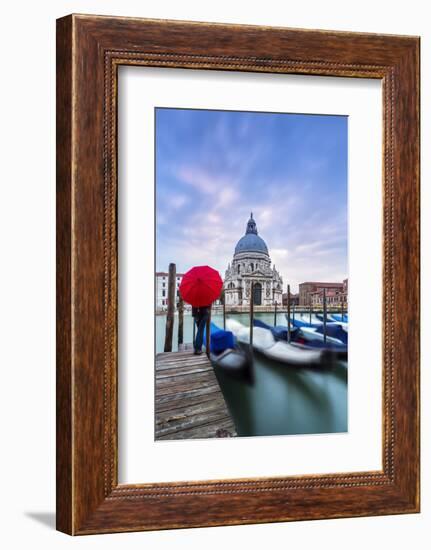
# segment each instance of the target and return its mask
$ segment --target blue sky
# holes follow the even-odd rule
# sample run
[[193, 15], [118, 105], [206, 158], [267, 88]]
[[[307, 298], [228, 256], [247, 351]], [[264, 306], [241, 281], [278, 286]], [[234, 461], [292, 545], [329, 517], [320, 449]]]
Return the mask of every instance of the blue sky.
[[236, 243], [243, 234], [251, 211], [256, 221], [259, 235], [266, 241], [272, 261], [281, 273], [285, 284], [290, 283], [295, 292], [299, 283], [307, 280], [340, 281], [347, 276], [347, 117], [335, 116], [173, 109], [156, 109], [156, 271], [166, 271], [170, 262], [175, 262], [180, 273], [195, 265], [210, 265], [219, 270], [222, 276], [233, 255]]

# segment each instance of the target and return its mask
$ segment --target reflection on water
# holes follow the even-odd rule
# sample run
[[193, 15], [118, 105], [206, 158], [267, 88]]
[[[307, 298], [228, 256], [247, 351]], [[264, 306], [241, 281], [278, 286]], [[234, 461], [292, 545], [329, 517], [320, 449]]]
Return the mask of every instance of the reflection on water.
[[[329, 369], [296, 368], [275, 362], [255, 354], [254, 369], [254, 384], [250, 385], [226, 376], [223, 372], [216, 372], [219, 383], [232, 416], [239, 436], [252, 436], [302, 434], [331, 433], [347, 431], [347, 363], [340, 362]], [[156, 316], [156, 353], [163, 352], [166, 316]], [[184, 315], [184, 342], [191, 342], [193, 333], [192, 319], [190, 315]], [[269, 313], [258, 313], [254, 316], [269, 324], [274, 324], [274, 315]], [[249, 325], [249, 316], [245, 314], [236, 314], [231, 316], [245, 325]], [[222, 327], [222, 315], [213, 315], [212, 319], [218, 326]], [[287, 324], [281, 313], [277, 319], [277, 324]], [[175, 318], [174, 333], [174, 340], [177, 333], [177, 318]], [[178, 349], [175, 341], [173, 351]]]

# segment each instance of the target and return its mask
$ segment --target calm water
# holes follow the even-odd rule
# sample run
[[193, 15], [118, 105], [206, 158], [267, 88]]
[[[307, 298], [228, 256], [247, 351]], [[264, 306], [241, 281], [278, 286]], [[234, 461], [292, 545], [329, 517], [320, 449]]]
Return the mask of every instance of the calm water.
[[[217, 378], [235, 423], [238, 435], [243, 436], [278, 435], [347, 432], [347, 364], [341, 362], [330, 369], [322, 370], [291, 367], [273, 362], [255, 354], [254, 367], [254, 385], [232, 379], [217, 370]], [[166, 316], [156, 316], [156, 353], [163, 351], [165, 332]], [[192, 342], [193, 328], [191, 315], [184, 315], [184, 342]], [[270, 324], [275, 321], [272, 313], [258, 313], [255, 317]], [[233, 318], [249, 326], [249, 314], [234, 314]], [[221, 327], [223, 322], [221, 315], [212, 315], [212, 322]], [[277, 324], [286, 324], [283, 313], [278, 315]], [[175, 318], [174, 331], [174, 341], [177, 336], [177, 318]], [[175, 340], [174, 351], [178, 349]]]

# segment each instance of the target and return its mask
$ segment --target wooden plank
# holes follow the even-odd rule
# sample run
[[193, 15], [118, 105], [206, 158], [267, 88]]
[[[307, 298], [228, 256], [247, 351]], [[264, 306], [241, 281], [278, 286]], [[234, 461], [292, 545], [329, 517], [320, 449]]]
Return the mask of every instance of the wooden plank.
[[217, 437], [217, 431], [222, 430], [219, 434], [228, 433], [232, 435], [236, 435], [234, 424], [229, 412], [210, 361], [206, 355], [197, 356], [191, 351], [185, 351], [163, 353], [156, 355], [156, 381], [155, 414], [156, 439], [181, 439]]
[[169, 369], [168, 372], [164, 372], [157, 375], [157, 381], [162, 380], [168, 378], [177, 377], [175, 378], [193, 375], [200, 374], [208, 373], [212, 371], [212, 367], [208, 368], [196, 367], [190, 367], [192, 368], [174, 369]]
[[156, 360], [157, 364], [171, 363], [186, 362], [200, 362], [204, 364], [210, 364], [210, 362], [204, 354], [199, 355], [195, 355], [192, 351], [188, 351], [184, 352], [173, 352], [161, 354], [156, 355]]
[[202, 357], [203, 354], [199, 355], [195, 355], [192, 351], [188, 350], [183, 352], [176, 352], [159, 354], [155, 357], [160, 363], [171, 362], [176, 362], [185, 360], [188, 361], [204, 361], [207, 359]]
[[169, 369], [163, 369], [162, 371], [156, 372], [156, 380], [161, 380], [167, 376], [175, 377], [176, 375], [183, 376], [187, 376], [187, 374], [194, 370], [199, 371], [195, 374], [200, 374], [200, 376], [196, 376], [199, 378], [203, 376], [213, 378], [213, 370], [211, 365], [194, 364], [190, 365], [185, 364], [180, 366], [172, 367]]
[[156, 394], [161, 396], [166, 395], [172, 395], [183, 392], [190, 391], [194, 390], [199, 391], [202, 389], [211, 387], [212, 388], [216, 388], [218, 385], [217, 381], [215, 381], [211, 380], [192, 382], [187, 383], [177, 386], [172, 384], [165, 386], [160, 387], [156, 387]]
[[203, 365], [198, 363], [194, 363], [190, 364], [161, 365], [158, 370], [156, 374], [156, 378], [167, 375], [172, 372], [174, 376], [175, 372], [185, 372], [183, 373], [189, 372], [194, 369], [199, 369], [203, 371], [211, 371], [212, 367], [207, 365]]
[[179, 367], [196, 366], [204, 366], [209, 367], [208, 363], [197, 360], [191, 360], [189, 361], [185, 360], [181, 360], [177, 361], [162, 361], [158, 362], [157, 373], [163, 370], [170, 369], [174, 369]]
[[220, 392], [217, 382], [210, 378], [195, 378], [206, 374], [208, 373], [197, 373], [195, 374], [191, 374], [185, 377], [171, 377], [160, 380], [156, 382], [156, 397], [161, 397], [165, 395], [173, 395], [178, 394], [179, 397], [184, 393], [189, 393], [192, 391], [196, 392], [203, 391], [207, 388], [213, 387]]
[[207, 370], [189, 373], [182, 373], [177, 371], [176, 373], [165, 373], [162, 375], [156, 377], [156, 388], [161, 388], [165, 387], [170, 386], [174, 388], [186, 385], [189, 386], [189, 384], [208, 383], [214, 383], [214, 378], [213, 374], [211, 370], [207, 369]]
[[176, 416], [172, 422], [166, 421], [155, 425], [159, 436], [162, 436], [170, 433], [174, 434], [186, 430], [195, 429], [193, 428], [204, 426], [217, 421], [222, 421], [226, 420], [225, 411], [218, 409], [214, 410], [204, 411], [200, 414], [197, 414], [190, 417], [184, 417]]
[[180, 431], [178, 431], [172, 434], [165, 434], [157, 439], [164, 440], [198, 439], [217, 438], [217, 430], [226, 430], [235, 436], [235, 433], [230, 432], [231, 427], [232, 429], [232, 424], [230, 420], [218, 420], [213, 422], [203, 425], [198, 426], [192, 429]]
[[[179, 394], [183, 399], [187, 399], [198, 396], [201, 397], [209, 394], [216, 393], [220, 391], [218, 384], [213, 386], [207, 387], [199, 389], [192, 390]], [[159, 395], [156, 390], [156, 407], [161, 403], [173, 402], [171, 401], [178, 396], [170, 394], [166, 395]], [[157, 414], [157, 407], [156, 412]]]
[[188, 398], [184, 398], [182, 394], [178, 396], [170, 396], [170, 398], [163, 401], [156, 397], [156, 407], [157, 413], [161, 413], [165, 411], [176, 409], [181, 409], [190, 406], [203, 403], [214, 400], [217, 396], [213, 395], [219, 393], [218, 388], [215, 388], [214, 391], [187, 397]]
[[207, 365], [208, 367], [208, 363], [203, 363], [202, 361], [196, 360], [179, 359], [177, 360], [173, 360], [165, 361], [167, 360], [157, 361], [158, 365], [158, 367], [157, 371], [161, 368], [165, 367], [169, 367], [173, 368], [181, 366], [198, 365]]
[[217, 397], [189, 405], [185, 404], [176, 408], [174, 414], [171, 410], [163, 411], [159, 411], [157, 419], [157, 424], [171, 423], [177, 420], [189, 418], [198, 415], [211, 411], [223, 409], [224, 405], [224, 401], [222, 396], [217, 395]]

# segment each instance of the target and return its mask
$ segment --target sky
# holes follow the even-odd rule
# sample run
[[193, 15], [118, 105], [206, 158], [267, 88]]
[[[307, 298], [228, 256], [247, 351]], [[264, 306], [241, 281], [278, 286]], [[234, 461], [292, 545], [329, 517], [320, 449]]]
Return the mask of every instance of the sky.
[[209, 265], [218, 270], [223, 278], [228, 264], [232, 259], [236, 243], [243, 236], [251, 211], [257, 225], [258, 233], [266, 242], [272, 262], [283, 277], [284, 287], [289, 283], [295, 293], [300, 282], [311, 281], [341, 282], [347, 275], [347, 117], [342, 116], [156, 108], [156, 271], [167, 271], [170, 262], [176, 263], [177, 272], [184, 272], [196, 265]]

